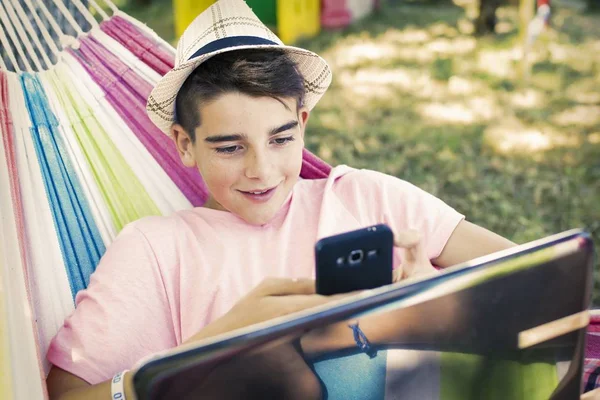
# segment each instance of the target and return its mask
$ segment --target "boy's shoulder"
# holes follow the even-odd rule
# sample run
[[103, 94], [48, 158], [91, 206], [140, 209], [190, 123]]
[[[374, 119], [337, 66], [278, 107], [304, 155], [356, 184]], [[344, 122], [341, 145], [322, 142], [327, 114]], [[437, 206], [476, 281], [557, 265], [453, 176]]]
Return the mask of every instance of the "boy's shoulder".
[[367, 184], [381, 179], [381, 175], [386, 175], [379, 172], [371, 170], [354, 168], [347, 165], [342, 164], [332, 168], [328, 176], [324, 178], [316, 179], [310, 179], [302, 180], [298, 183], [308, 186], [335, 186], [341, 183]]
[[351, 187], [357, 190], [363, 189], [366, 190], [385, 189], [389, 187], [393, 187], [399, 189], [410, 190], [414, 185], [397, 177], [373, 170], [367, 169], [357, 169], [344, 165], [340, 165], [332, 170], [328, 179], [334, 189], [343, 189]]
[[365, 212], [365, 208], [376, 214], [383, 209], [393, 208], [398, 203], [405, 203], [414, 200], [418, 202], [424, 197], [425, 192], [409, 182], [392, 175], [368, 169], [356, 169], [345, 166], [333, 169], [328, 180], [328, 184], [324, 189], [325, 196], [329, 191], [347, 207], [357, 212]]
[[124, 229], [129, 229], [136, 230], [140, 233], [152, 244], [169, 242], [173, 243], [180, 239], [190, 235], [196, 237], [206, 236], [202, 232], [213, 232], [216, 230], [225, 229], [233, 224], [230, 222], [237, 219], [231, 217], [229, 213], [201, 207], [192, 208], [175, 211], [168, 215], [160, 216], [146, 216], [130, 223]]
[[174, 212], [173, 214], [164, 216], [165, 215], [155, 215], [145, 216], [133, 221], [126, 225], [127, 228], [132, 229], [137, 229], [143, 233], [150, 232], [157, 230], [167, 229], [174, 224], [174, 216], [179, 212]]
[[310, 180], [302, 180], [298, 182], [295, 192], [303, 197], [311, 198], [319, 202], [324, 201], [328, 204], [333, 204], [330, 199], [336, 198], [344, 204], [360, 204], [364, 206], [371, 204], [377, 203], [385, 193], [389, 191], [390, 186], [395, 186], [402, 185], [401, 180], [397, 178], [375, 171], [366, 169], [358, 169], [344, 165], [340, 165], [333, 168], [326, 178]]
[[171, 236], [171, 235], [175, 229], [176, 223], [176, 213], [166, 216], [162, 216], [158, 215], [146, 216], [131, 222], [124, 226], [120, 234], [123, 235], [128, 233], [136, 235], [140, 235], [149, 241], [152, 239], [160, 239]]
[[179, 237], [186, 234], [190, 229], [190, 225], [201, 223], [202, 218], [196, 213], [194, 213], [194, 209], [187, 209], [173, 212], [169, 215], [158, 215], [146, 216], [129, 223], [123, 228], [123, 232], [130, 231], [135, 231], [142, 236], [153, 245], [158, 244], [164, 244], [175, 241]]

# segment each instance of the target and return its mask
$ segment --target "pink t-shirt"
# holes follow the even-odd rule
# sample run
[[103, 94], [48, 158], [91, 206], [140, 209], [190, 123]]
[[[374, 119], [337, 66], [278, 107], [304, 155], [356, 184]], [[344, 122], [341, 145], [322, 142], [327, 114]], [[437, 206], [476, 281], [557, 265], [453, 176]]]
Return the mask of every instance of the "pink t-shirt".
[[[90, 280], [89, 287], [76, 295], [76, 309], [52, 341], [47, 356], [51, 363], [80, 377], [92, 385], [111, 378], [115, 373], [132, 367], [141, 358], [179, 345], [212, 321], [223, 315], [245, 294], [267, 277], [315, 277], [314, 245], [319, 238], [380, 223], [386, 223], [396, 230], [417, 229], [424, 237], [427, 254], [432, 259], [440, 254], [453, 231], [463, 216], [440, 200], [407, 182], [381, 173], [341, 166], [334, 168], [326, 180], [299, 180], [282, 208], [268, 224], [260, 226], [250, 225], [232, 213], [203, 208], [181, 211], [167, 217], [148, 217], [127, 225], [108, 249]], [[399, 262], [399, 253], [394, 256], [395, 267]]]

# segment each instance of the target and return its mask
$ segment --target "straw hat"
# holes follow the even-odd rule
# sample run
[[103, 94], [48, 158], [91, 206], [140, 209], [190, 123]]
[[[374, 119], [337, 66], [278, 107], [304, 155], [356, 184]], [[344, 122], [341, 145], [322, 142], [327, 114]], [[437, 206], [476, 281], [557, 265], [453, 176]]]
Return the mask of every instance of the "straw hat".
[[198, 16], [188, 27], [179, 40], [174, 68], [162, 77], [149, 96], [146, 109], [150, 118], [159, 129], [168, 134], [174, 121], [175, 101], [178, 92], [186, 79], [196, 67], [213, 56], [228, 51], [252, 48], [274, 48], [284, 50], [295, 63], [303, 77], [306, 91], [305, 105], [308, 109], [312, 109], [328, 88], [332, 76], [331, 71], [326, 61], [316, 54], [307, 50], [286, 45], [262, 23], [243, 0], [219, 0]]

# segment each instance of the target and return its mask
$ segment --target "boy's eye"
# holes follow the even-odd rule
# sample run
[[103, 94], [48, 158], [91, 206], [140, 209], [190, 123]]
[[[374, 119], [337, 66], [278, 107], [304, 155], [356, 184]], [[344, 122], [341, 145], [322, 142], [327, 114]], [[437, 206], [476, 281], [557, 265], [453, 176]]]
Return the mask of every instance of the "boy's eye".
[[218, 148], [215, 149], [217, 153], [231, 154], [236, 152], [241, 146], [236, 145], [234, 146], [230, 146]]
[[288, 136], [290, 137], [279, 138], [272, 140], [278, 145], [283, 145], [294, 140], [294, 137], [292, 136]]

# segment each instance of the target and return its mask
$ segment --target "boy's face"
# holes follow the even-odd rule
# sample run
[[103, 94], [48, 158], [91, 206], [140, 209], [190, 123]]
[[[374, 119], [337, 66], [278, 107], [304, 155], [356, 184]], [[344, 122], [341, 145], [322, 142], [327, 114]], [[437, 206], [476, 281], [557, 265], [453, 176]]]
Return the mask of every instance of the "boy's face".
[[195, 132], [196, 139], [194, 144], [180, 125], [174, 125], [171, 131], [175, 139], [182, 160], [185, 166], [198, 168], [211, 194], [206, 207], [229, 211], [237, 215], [249, 223], [259, 225], [269, 222], [285, 201], [297, 180], [301, 170], [304, 130], [310, 112], [303, 108], [298, 109], [294, 97], [279, 100], [268, 97], [252, 97], [241, 93], [231, 92], [219, 96], [213, 101], [200, 107], [200, 125]]

